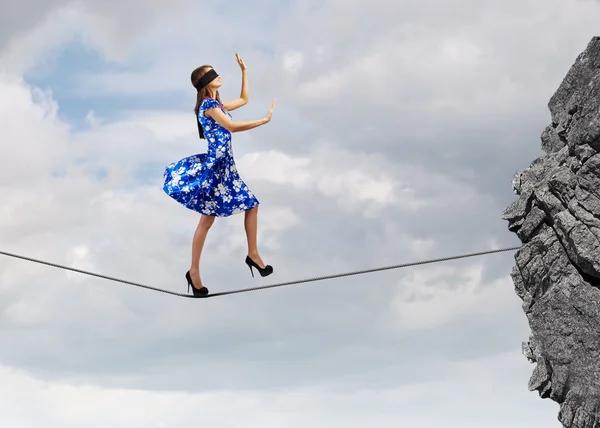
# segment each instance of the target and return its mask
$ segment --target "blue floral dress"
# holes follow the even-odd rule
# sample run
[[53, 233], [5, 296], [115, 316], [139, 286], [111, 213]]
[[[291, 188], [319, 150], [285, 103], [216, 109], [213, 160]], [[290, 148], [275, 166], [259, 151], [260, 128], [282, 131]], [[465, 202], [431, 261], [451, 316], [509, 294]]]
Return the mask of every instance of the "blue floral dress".
[[163, 189], [166, 194], [186, 207], [201, 214], [221, 217], [225, 217], [245, 211], [259, 205], [259, 202], [240, 177], [234, 160], [231, 142], [231, 133], [212, 118], [204, 116], [205, 111], [212, 108], [220, 108], [226, 115], [232, 116], [214, 99], [205, 97], [199, 108], [198, 117], [208, 144], [207, 153], [203, 153], [184, 158], [167, 166], [164, 173], [164, 182]]

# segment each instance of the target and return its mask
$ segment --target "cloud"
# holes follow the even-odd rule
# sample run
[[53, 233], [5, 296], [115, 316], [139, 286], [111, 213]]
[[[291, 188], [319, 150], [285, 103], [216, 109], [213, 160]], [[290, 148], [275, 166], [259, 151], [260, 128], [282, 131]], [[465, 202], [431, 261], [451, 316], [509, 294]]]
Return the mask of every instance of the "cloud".
[[[208, 394], [192, 394], [173, 391], [147, 391], [124, 388], [104, 388], [85, 384], [73, 385], [57, 382], [44, 382], [6, 367], [0, 367], [0, 375], [11, 393], [7, 394], [0, 388], [0, 407], [5, 422], [25, 427], [39, 426], [41, 419], [48, 428], [56, 427], [69, 428], [85, 424], [91, 428], [109, 425], [115, 427], [182, 427], [193, 423], [214, 424], [225, 426], [272, 427], [284, 425], [289, 427], [318, 426], [335, 422], [350, 427], [358, 427], [375, 422], [378, 426], [395, 427], [399, 420], [418, 428], [445, 426], [439, 422], [434, 412], [426, 411], [421, 402], [433, 400], [446, 417], [465, 427], [478, 426], [474, 418], [493, 416], [488, 426], [494, 428], [503, 426], [512, 420], [509, 412], [499, 410], [495, 404], [499, 399], [506, 407], [525, 401], [529, 406], [517, 406], [514, 412], [525, 423], [533, 424], [542, 421], [548, 426], [556, 425], [556, 420], [548, 415], [554, 408], [523, 392], [513, 392], [511, 385], [512, 377], [521, 375], [526, 368], [516, 363], [514, 355], [501, 355], [493, 358], [449, 364], [445, 367], [447, 374], [442, 379], [382, 390], [330, 390], [318, 386], [276, 391], [221, 391]], [[29, 412], [21, 411], [21, 402], [29, 401]], [[448, 387], [456, 390], [452, 396], [447, 395]], [[510, 376], [499, 375], [510, 367]]]
[[[312, 153], [310, 157], [295, 158], [278, 151], [258, 152], [243, 156], [238, 164], [247, 171], [247, 179], [274, 182], [281, 186], [298, 189], [309, 194], [318, 191], [325, 197], [337, 200], [343, 210], [359, 207], [369, 210], [388, 205], [403, 202], [405, 206], [418, 206], [417, 198], [411, 199], [410, 195], [405, 201], [397, 201], [398, 195], [411, 189], [403, 189], [393, 176], [393, 166], [385, 163], [382, 159], [371, 161], [366, 157], [347, 153], [341, 148], [323, 148]], [[354, 165], [349, 170], [346, 165]], [[342, 156], [347, 158], [340, 162]]]
[[464, 321], [475, 318], [480, 320], [489, 319], [493, 320], [505, 316], [505, 309], [518, 303], [516, 297], [505, 292], [514, 288], [510, 280], [508, 271], [502, 279], [498, 279], [489, 284], [485, 283], [483, 272], [485, 268], [485, 264], [473, 262], [468, 265], [432, 267], [425, 269], [414, 269], [400, 281], [397, 293], [390, 305], [392, 310], [396, 313], [396, 321], [399, 328], [410, 331], [417, 331], [435, 329], [441, 329], [460, 320]]
[[[155, 23], [161, 22], [165, 25], [175, 25], [179, 15], [190, 3], [186, 0], [176, 0], [167, 4], [161, 1], [153, 0], [145, 1], [142, 8], [139, 0], [126, 0], [114, 3], [95, 0], [74, 1], [70, 0], [52, 0], [47, 1], [29, 0], [25, 1], [9, 1], [10, 5], [4, 8], [9, 14], [5, 16], [6, 25], [2, 25], [0, 32], [0, 67], [6, 71], [15, 73], [35, 71], [44, 74], [52, 63], [53, 56], [66, 44], [75, 40], [79, 40], [108, 61], [119, 62], [127, 61], [135, 50], [138, 44], [157, 33]], [[130, 19], [131, 14], [135, 15], [135, 20]]]
[[3, 19], [0, 28], [0, 51], [4, 50], [9, 42], [13, 41], [17, 38], [26, 37], [31, 31], [35, 31], [36, 27], [42, 24], [44, 18], [51, 14], [62, 6], [68, 3], [68, 0], [28, 0], [24, 1], [6, 1], [1, 5]]
[[304, 57], [303, 53], [299, 52], [291, 51], [284, 54], [282, 63], [283, 67], [286, 71], [294, 72], [302, 68]]

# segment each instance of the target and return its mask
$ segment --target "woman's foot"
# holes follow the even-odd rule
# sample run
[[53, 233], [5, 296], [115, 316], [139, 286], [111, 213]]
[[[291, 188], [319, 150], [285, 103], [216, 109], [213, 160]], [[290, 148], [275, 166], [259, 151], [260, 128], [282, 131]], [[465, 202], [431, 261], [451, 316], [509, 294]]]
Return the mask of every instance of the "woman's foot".
[[186, 274], [186, 278], [188, 283], [188, 293], [191, 286], [194, 295], [204, 295], [208, 294], [208, 289], [203, 286], [200, 278], [199, 271], [190, 269]]
[[250, 253], [250, 251], [247, 256], [260, 268], [263, 269], [265, 268], [265, 265], [260, 256], [258, 253], [259, 252], [254, 252]]
[[254, 277], [253, 268], [257, 269], [262, 277], [265, 277], [273, 273], [273, 267], [269, 265], [265, 265], [262, 261], [259, 256], [255, 255], [254, 258], [249, 255], [245, 258], [245, 263], [247, 264], [251, 271], [252, 276]]

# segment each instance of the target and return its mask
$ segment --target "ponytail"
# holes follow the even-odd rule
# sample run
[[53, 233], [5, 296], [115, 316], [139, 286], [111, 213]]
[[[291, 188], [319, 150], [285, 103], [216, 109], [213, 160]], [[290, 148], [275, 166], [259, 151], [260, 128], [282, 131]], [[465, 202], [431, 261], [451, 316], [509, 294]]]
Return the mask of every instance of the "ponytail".
[[194, 110], [195, 112], [196, 120], [198, 128], [199, 138], [201, 139], [205, 139], [205, 135], [204, 134], [202, 125], [198, 116], [199, 116], [199, 108], [203, 98], [204, 98], [202, 92], [206, 92], [204, 90], [200, 90], [197, 94], [197, 100], [196, 105]]

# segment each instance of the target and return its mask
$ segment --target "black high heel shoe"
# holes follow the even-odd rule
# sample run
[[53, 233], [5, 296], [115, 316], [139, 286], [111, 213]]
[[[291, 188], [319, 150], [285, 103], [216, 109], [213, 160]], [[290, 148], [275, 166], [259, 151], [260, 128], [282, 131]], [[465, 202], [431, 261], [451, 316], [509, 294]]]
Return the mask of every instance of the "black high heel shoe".
[[245, 260], [245, 262], [248, 266], [251, 272], [252, 276], [253, 277], [254, 277], [253, 270], [252, 268], [256, 268], [262, 277], [265, 277], [273, 273], [273, 267], [269, 265], [266, 265], [265, 268], [260, 268], [248, 255]]
[[189, 271], [186, 273], [186, 277], [188, 285], [188, 293], [191, 287], [194, 296], [204, 296], [208, 294], [209, 290], [205, 287], [203, 285], [203, 287], [199, 289], [194, 286], [191, 276]]

